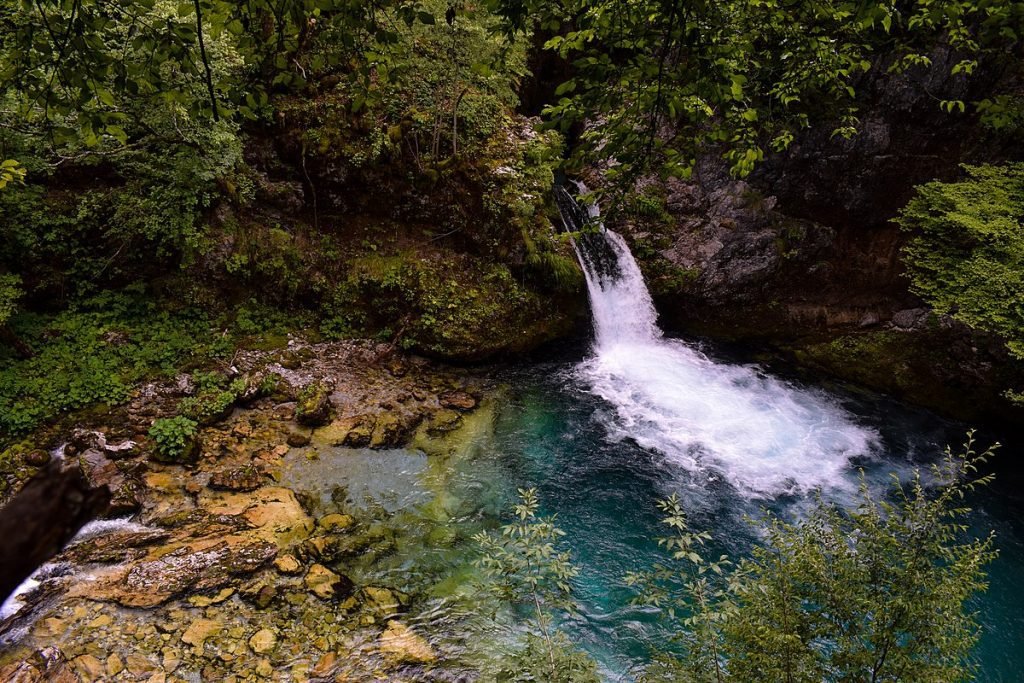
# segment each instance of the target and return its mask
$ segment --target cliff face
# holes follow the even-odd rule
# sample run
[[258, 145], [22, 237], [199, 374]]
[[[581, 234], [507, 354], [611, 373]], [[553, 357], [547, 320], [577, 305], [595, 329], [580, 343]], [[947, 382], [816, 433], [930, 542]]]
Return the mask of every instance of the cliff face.
[[877, 76], [859, 86], [863, 102], [860, 134], [850, 140], [832, 139], [830, 125], [810, 130], [798, 138], [788, 152], [771, 158], [747, 181], [732, 180], [720, 160], [703, 159], [690, 182], [643, 180], [637, 191], [664, 203], [659, 220], [627, 211], [615, 226], [630, 235], [652, 281], [667, 270], [682, 269], [691, 276], [680, 286], [654, 287], [665, 327], [722, 338], [766, 343], [791, 353], [801, 362], [963, 418], [977, 419], [1012, 415], [1001, 394], [1015, 373], [1000, 342], [971, 331], [947, 317], [935, 314], [907, 289], [900, 253], [907, 237], [890, 221], [923, 181], [955, 178], [960, 163], [1001, 162], [1020, 152], [986, 132], [972, 116], [947, 114], [938, 108], [938, 99], [977, 100], [1013, 76], [994, 72], [969, 83], [948, 76], [953, 57], [938, 53], [929, 72]]

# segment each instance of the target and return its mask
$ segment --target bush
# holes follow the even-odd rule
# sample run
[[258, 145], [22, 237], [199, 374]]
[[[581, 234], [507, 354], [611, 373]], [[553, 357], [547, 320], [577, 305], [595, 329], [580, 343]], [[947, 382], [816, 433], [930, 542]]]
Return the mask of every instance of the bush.
[[155, 458], [163, 462], [178, 463], [191, 462], [196, 455], [198, 426], [195, 421], [180, 415], [172, 418], [163, 418], [156, 420], [149, 431], [149, 435], [156, 443]]
[[940, 314], [948, 314], [975, 329], [995, 334], [1004, 339], [1011, 354], [1024, 362], [1024, 173], [1024, 163], [1015, 163], [1004, 166], [964, 166], [967, 179], [951, 183], [933, 182], [917, 187], [917, 194], [900, 213], [897, 222], [914, 235], [903, 253], [913, 291], [924, 299]]

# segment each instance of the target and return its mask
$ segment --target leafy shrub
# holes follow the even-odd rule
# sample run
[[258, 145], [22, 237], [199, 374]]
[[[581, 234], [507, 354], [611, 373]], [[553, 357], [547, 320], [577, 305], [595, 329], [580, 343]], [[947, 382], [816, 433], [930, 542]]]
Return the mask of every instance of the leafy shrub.
[[163, 418], [156, 420], [149, 431], [149, 436], [156, 442], [156, 458], [162, 461], [176, 463], [191, 461], [195, 454], [198, 425], [195, 421], [184, 416], [180, 415], [172, 418]]
[[972, 433], [960, 454], [948, 450], [927, 476], [934, 489], [919, 472], [906, 484], [899, 483], [891, 501], [877, 499], [863, 483], [856, 506], [846, 511], [821, 500], [806, 519], [788, 523], [769, 514], [762, 528], [764, 545], [754, 548], [750, 556], [733, 566], [725, 556], [707, 558], [708, 533], [692, 531], [677, 497], [661, 503], [668, 535], [658, 540], [670, 559], [651, 573], [628, 576], [628, 582], [641, 587], [639, 602], [656, 606], [678, 626], [682, 656], [664, 655], [644, 681], [715, 681], [719, 683], [757, 681], [929, 681], [944, 683], [968, 680], [974, 667], [969, 659], [980, 632], [976, 614], [967, 608], [973, 595], [987, 587], [984, 567], [997, 556], [992, 535], [979, 539], [966, 538], [964, 496], [992, 478], [977, 472], [996, 448], [977, 453]]
[[973, 328], [1000, 335], [1015, 358], [1024, 361], [1024, 202], [1024, 163], [1015, 163], [1002, 166], [964, 166], [967, 178], [953, 183], [933, 182], [917, 187], [917, 194], [900, 213], [897, 222], [914, 236], [903, 252], [913, 291], [929, 303], [939, 314], [949, 314]]
[[120, 293], [107, 293], [87, 300], [75, 308], [52, 316], [29, 313], [18, 314], [11, 322], [11, 329], [35, 352], [31, 358], [20, 359], [0, 345], [0, 442], [25, 433], [64, 413], [98, 403], [114, 405], [127, 401], [133, 384], [147, 377], [170, 377], [185, 363], [206, 361], [225, 354], [233, 347], [231, 338], [211, 333], [212, 321], [203, 313], [191, 310], [168, 311], [145, 299], [142, 291], [130, 290]]

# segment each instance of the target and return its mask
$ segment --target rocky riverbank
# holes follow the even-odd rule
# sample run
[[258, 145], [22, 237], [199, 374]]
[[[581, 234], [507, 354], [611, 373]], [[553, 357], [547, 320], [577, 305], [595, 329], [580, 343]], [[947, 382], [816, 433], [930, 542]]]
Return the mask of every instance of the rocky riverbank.
[[108, 485], [113, 493], [112, 520], [91, 523], [68, 549], [46, 565], [0, 623], [0, 679], [21, 681], [368, 680], [471, 680], [473, 676], [459, 667], [441, 666], [446, 656], [406, 614], [417, 597], [404, 577], [394, 585], [367, 582], [374, 562], [394, 552], [404, 533], [380, 506], [360, 506], [359, 492], [331, 486], [346, 470], [377, 458], [413, 458], [419, 463], [450, 457], [460, 438], [486, 424], [491, 383], [480, 373], [446, 368], [369, 343], [306, 344], [294, 339], [284, 351], [239, 353], [227, 371], [252, 387], [274, 385], [271, 391], [241, 393], [229, 410], [199, 431], [195, 464], [184, 466], [157, 462], [145, 433], [153, 420], [171, 413], [196, 390], [192, 375], [143, 387], [125, 408], [105, 417], [109, 424], [78, 432], [51, 453], [65, 467], [80, 467], [95, 485]]

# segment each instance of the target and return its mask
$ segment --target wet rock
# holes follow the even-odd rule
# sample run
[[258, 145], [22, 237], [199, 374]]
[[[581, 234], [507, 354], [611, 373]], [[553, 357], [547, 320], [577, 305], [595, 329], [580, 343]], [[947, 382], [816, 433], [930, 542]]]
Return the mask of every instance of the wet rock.
[[159, 666], [141, 654], [133, 653], [125, 656], [125, 663], [126, 667], [130, 673], [138, 678], [148, 677], [156, 673]]
[[340, 446], [354, 448], [363, 447], [369, 445], [371, 441], [376, 420], [371, 415], [357, 415], [336, 420], [329, 425], [317, 431], [314, 436], [317, 442], [336, 447]]
[[276, 545], [263, 541], [252, 541], [231, 545], [225, 540], [216, 545], [198, 551], [190, 546], [180, 548], [160, 558], [140, 562], [130, 567], [124, 574], [105, 584], [101, 581], [86, 591], [93, 598], [113, 601], [127, 607], [154, 607], [186, 592], [219, 589], [233, 582], [240, 576], [254, 572], [277, 554]]
[[413, 430], [420, 419], [418, 415], [403, 415], [389, 412], [378, 415], [369, 444], [373, 449], [398, 447], [404, 445]]
[[367, 586], [360, 591], [360, 596], [366, 607], [372, 610], [386, 614], [395, 614], [407, 605], [409, 601], [408, 595], [383, 587]]
[[287, 443], [290, 447], [299, 448], [309, 445], [311, 440], [310, 435], [304, 432], [296, 431], [290, 431], [287, 437]]
[[307, 573], [304, 579], [304, 583], [309, 591], [322, 600], [329, 600], [346, 597], [353, 592], [354, 586], [349, 579], [337, 574], [321, 564], [314, 564]]
[[215, 594], [211, 595], [195, 595], [188, 598], [189, 604], [202, 608], [223, 602], [235, 594], [236, 589], [231, 587], [222, 589]]
[[102, 451], [90, 449], [79, 455], [79, 465], [91, 489], [107, 487], [111, 494], [111, 500], [107, 515], [116, 516], [132, 513], [140, 508], [140, 499], [143, 487], [137, 476], [139, 469], [136, 464], [111, 461]]
[[466, 412], [475, 408], [477, 404], [476, 399], [468, 393], [463, 391], [453, 391], [440, 395], [438, 398], [439, 403], [442, 407]]
[[181, 641], [194, 647], [201, 650], [204, 645], [206, 640], [220, 632], [224, 625], [219, 621], [208, 619], [197, 619], [190, 624], [181, 637]]
[[208, 485], [211, 489], [246, 492], [255, 490], [263, 486], [264, 478], [257, 468], [250, 465], [242, 467], [219, 471], [212, 474]]
[[296, 575], [302, 572], [303, 567], [297, 558], [289, 554], [285, 554], [276, 558], [273, 563], [278, 572], [285, 575]]
[[108, 676], [112, 677], [116, 676], [125, 669], [125, 665], [122, 659], [115, 653], [113, 653], [107, 657], [105, 665], [106, 672]]
[[929, 315], [929, 310], [925, 308], [914, 308], [901, 310], [892, 315], [892, 326], [902, 330], [907, 330], [920, 329], [924, 327]]
[[461, 425], [462, 417], [460, 413], [450, 409], [443, 409], [433, 414], [428, 423], [427, 430], [429, 435], [438, 436], [455, 430]]
[[92, 655], [87, 654], [76, 657], [72, 662], [74, 669], [87, 681], [97, 681], [102, 679], [106, 672], [104, 665], [98, 658]]
[[330, 388], [324, 383], [314, 383], [305, 388], [300, 395], [295, 410], [295, 419], [301, 424], [315, 427], [323, 425], [329, 421], [331, 409], [330, 396]]
[[278, 638], [276, 633], [269, 629], [265, 628], [256, 632], [248, 641], [250, 647], [256, 654], [265, 654], [270, 652], [276, 647]]
[[431, 664], [437, 660], [437, 656], [427, 640], [415, 633], [407, 626], [397, 621], [390, 621], [381, 636], [378, 646], [379, 650], [387, 659], [396, 664]]
[[354, 519], [351, 515], [334, 513], [325, 516], [319, 519], [317, 523], [318, 527], [328, 533], [335, 533], [347, 530], [353, 527], [355, 523]]
[[265, 609], [271, 605], [278, 596], [278, 589], [274, 584], [261, 581], [255, 581], [242, 588], [240, 592], [241, 597], [254, 604], [261, 609]]
[[27, 465], [34, 467], [42, 467], [46, 465], [50, 462], [51, 458], [50, 454], [44, 450], [38, 449], [27, 452], [24, 458]]

